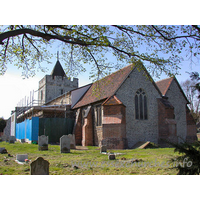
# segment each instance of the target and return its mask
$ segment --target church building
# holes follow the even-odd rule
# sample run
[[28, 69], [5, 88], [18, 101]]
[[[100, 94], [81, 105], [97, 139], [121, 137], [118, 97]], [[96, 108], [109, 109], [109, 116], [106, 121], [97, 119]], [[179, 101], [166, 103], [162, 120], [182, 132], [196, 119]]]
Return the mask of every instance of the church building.
[[[92, 84], [79, 88], [75, 89], [68, 93], [68, 99], [70, 99], [71, 109], [76, 113], [76, 117], [73, 132], [75, 135], [76, 145], [91, 146], [98, 146], [105, 145], [111, 149], [115, 149], [134, 148], [137, 143], [149, 141], [164, 147], [168, 145], [167, 141], [174, 142], [193, 142], [197, 139], [195, 122], [187, 107], [188, 101], [176, 78], [168, 78], [155, 83], [143, 66], [143, 70], [138, 70], [133, 63]], [[67, 98], [65, 93], [58, 98], [46, 104], [50, 105], [63, 101]], [[76, 102], [72, 101], [75, 91], [77, 95]]]
[[[16, 133], [12, 133], [19, 139], [24, 139], [30, 141], [45, 133], [50, 138], [52, 142], [59, 142], [59, 138], [63, 135], [68, 134], [73, 134], [76, 145], [89, 146], [99, 146], [106, 145], [108, 149], [118, 149], [135, 148], [138, 143], [150, 141], [162, 147], [168, 146], [168, 141], [176, 143], [185, 142], [191, 143], [197, 140], [197, 132], [195, 122], [187, 106], [188, 101], [180, 85], [175, 77], [154, 82], [144, 66], [140, 70], [133, 64], [127, 66], [93, 83], [78, 88], [78, 79], [74, 77], [72, 81], [67, 77], [58, 59], [50, 76], [46, 75], [39, 83], [38, 95], [39, 105], [30, 107], [19, 114], [16, 108]], [[31, 136], [28, 139], [26, 131], [22, 136], [20, 127], [27, 125], [29, 119], [32, 128], [30, 131]], [[27, 128], [22, 129], [27, 131]]]

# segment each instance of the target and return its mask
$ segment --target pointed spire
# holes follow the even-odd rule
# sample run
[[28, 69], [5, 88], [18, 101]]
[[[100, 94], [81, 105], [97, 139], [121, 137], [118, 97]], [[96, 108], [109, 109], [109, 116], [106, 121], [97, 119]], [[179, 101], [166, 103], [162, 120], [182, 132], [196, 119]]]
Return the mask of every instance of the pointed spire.
[[51, 74], [54, 78], [54, 76], [59, 76], [66, 77], [66, 75], [59, 61], [59, 50], [57, 53], [57, 61], [51, 73]]
[[57, 61], [59, 61], [59, 51], [57, 51]]

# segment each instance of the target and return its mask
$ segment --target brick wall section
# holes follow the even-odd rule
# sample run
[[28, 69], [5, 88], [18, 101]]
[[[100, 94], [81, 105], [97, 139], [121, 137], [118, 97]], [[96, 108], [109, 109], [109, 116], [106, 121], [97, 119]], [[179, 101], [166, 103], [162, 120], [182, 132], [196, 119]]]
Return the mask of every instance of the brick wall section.
[[76, 113], [76, 117], [73, 130], [73, 134], [75, 134], [75, 144], [78, 145], [82, 145], [82, 120], [81, 113], [81, 109], [78, 109]]
[[[158, 108], [157, 101], [156, 99], [161, 97], [160, 93], [158, 91], [151, 80], [149, 80], [146, 75], [145, 77], [144, 71], [140, 71], [140, 73], [137, 69], [133, 69], [132, 73], [129, 76], [121, 86], [117, 92], [116, 91], [116, 96], [126, 107], [126, 135], [128, 143], [128, 147], [131, 148], [138, 142], [141, 141], [149, 141], [153, 142], [157, 144], [158, 142]], [[136, 91], [140, 88], [141, 88], [145, 91], [147, 98], [148, 115], [148, 119], [146, 120], [136, 120], [135, 115], [135, 95]]]
[[92, 113], [92, 109], [90, 106], [90, 109], [87, 115], [86, 117], [85, 115], [84, 122], [84, 123], [82, 127], [82, 146], [92, 146], [93, 144], [93, 124]]
[[92, 105], [93, 109], [93, 124], [94, 134], [93, 132], [94, 136], [94, 146], [101, 146], [102, 137], [103, 131], [102, 126], [97, 126], [96, 123], [96, 117], [97, 119], [96, 114], [96, 106], [102, 105], [103, 101], [101, 101], [97, 103]]
[[103, 105], [103, 123], [102, 127], [103, 127], [102, 145], [106, 145], [108, 149], [122, 149], [127, 148], [126, 129], [126, 107], [123, 105], [119, 105], [115, 104], [117, 105]]
[[188, 107], [186, 107], [186, 113], [187, 125], [187, 129], [186, 142], [191, 143], [195, 142], [196, 140], [197, 142], [197, 129], [195, 121], [192, 116]]
[[167, 142], [167, 141], [175, 143], [177, 143], [178, 140], [177, 135], [176, 122], [174, 119], [174, 108], [170, 103], [170, 102], [165, 99], [157, 99], [158, 103], [158, 124], [159, 134], [158, 143], [161, 147], [165, 147], [170, 145]]

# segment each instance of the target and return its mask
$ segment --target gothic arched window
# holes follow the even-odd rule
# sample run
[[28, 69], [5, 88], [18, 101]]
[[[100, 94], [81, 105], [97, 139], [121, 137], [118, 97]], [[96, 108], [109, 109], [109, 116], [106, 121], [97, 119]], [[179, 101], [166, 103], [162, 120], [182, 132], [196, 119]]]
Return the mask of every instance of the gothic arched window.
[[146, 94], [144, 90], [140, 88], [140, 89], [137, 90], [135, 96], [135, 118], [141, 120], [147, 120], [148, 116], [147, 118], [147, 99]]

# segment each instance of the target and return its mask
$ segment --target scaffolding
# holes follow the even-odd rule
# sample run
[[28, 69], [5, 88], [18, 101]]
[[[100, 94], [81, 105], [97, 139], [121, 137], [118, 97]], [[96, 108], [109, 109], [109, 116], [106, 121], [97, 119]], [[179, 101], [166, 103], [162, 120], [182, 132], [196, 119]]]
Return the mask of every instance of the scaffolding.
[[43, 105], [45, 102], [39, 100], [35, 98], [36, 95], [34, 94], [38, 92], [38, 90], [34, 91], [35, 90], [31, 91], [30, 92], [30, 96], [28, 97], [26, 96], [20, 100], [17, 104], [17, 106], [16, 106], [14, 111], [12, 111], [12, 115], [15, 111], [16, 113], [16, 117], [23, 115], [26, 112], [35, 106]]

